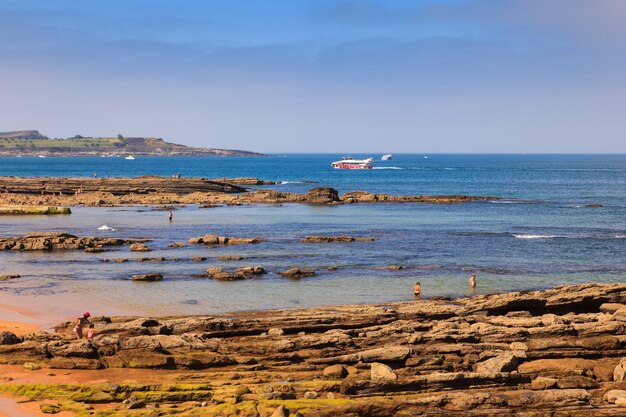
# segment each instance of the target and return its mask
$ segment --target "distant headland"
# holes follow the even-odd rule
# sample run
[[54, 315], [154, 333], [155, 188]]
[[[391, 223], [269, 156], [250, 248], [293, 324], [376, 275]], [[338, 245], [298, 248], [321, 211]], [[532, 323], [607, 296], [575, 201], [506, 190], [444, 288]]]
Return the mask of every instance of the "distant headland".
[[84, 137], [78, 134], [71, 138], [51, 139], [36, 130], [25, 130], [23, 131], [0, 132], [0, 156], [34, 155], [85, 156], [97, 156], [102, 155], [106, 156], [129, 155], [180, 156], [263, 156], [263, 154], [241, 150], [191, 147], [168, 142], [161, 138], [151, 137], [127, 137], [120, 134], [113, 137]]

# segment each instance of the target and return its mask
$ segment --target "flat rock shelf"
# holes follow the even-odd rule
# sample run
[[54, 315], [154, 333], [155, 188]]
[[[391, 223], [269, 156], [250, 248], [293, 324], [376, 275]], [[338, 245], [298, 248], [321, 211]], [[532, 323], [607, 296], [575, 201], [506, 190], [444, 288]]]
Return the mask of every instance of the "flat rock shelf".
[[[547, 290], [373, 305], [354, 305], [295, 310], [256, 311], [224, 315], [183, 317], [93, 317], [97, 335], [93, 341], [75, 340], [70, 322], [57, 325], [55, 333], [39, 333], [18, 337], [5, 331], [0, 340], [0, 371], [6, 376], [17, 366], [29, 368], [34, 375], [50, 373], [50, 369], [91, 369], [95, 383], [79, 384], [63, 383], [33, 384], [17, 381], [0, 385], [0, 391], [41, 400], [57, 401], [61, 409], [87, 411], [94, 401], [114, 409], [141, 408], [176, 409], [176, 415], [255, 416], [354, 416], [461, 415], [484, 416], [605, 416], [626, 414], [626, 284], [586, 284], [555, 287]], [[127, 368], [127, 373], [142, 371], [145, 383], [116, 382], [105, 376], [119, 368]]]

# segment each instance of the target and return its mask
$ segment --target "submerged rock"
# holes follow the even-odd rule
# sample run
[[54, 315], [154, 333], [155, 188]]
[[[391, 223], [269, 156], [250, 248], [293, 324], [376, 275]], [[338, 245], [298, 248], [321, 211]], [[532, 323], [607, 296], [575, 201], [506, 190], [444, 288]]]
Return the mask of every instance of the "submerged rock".
[[256, 238], [229, 237], [226, 237], [210, 234], [199, 237], [195, 237], [188, 240], [190, 244], [220, 245], [230, 245], [251, 244], [258, 243], [262, 241], [262, 239]]
[[130, 251], [145, 252], [151, 251], [151, 249], [144, 244], [142, 243], [134, 243], [130, 245]]
[[7, 281], [9, 280], [21, 278], [21, 276], [19, 275], [1, 275], [0, 277], [0, 281]]
[[149, 273], [145, 274], [136, 274], [132, 276], [132, 280], [135, 281], [144, 281], [148, 282], [159, 281], [163, 280], [163, 278], [162, 274], [158, 273]]
[[212, 279], [227, 281], [241, 280], [246, 279], [265, 274], [266, 272], [264, 268], [260, 266], [255, 266], [253, 267], [246, 267], [238, 268], [231, 272], [225, 271], [220, 267], [211, 267], [207, 269], [207, 276]]
[[37, 251], [41, 250], [45, 251], [58, 250], [86, 250], [89, 248], [101, 248], [109, 246], [120, 246], [126, 244], [133, 243], [133, 241], [113, 238], [93, 237], [80, 237], [65, 233], [49, 233], [35, 232], [18, 237], [0, 238], [0, 250], [29, 251]]
[[363, 237], [341, 236], [307, 236], [300, 242], [307, 243], [321, 243], [344, 242], [356, 242], [354, 241], [363, 242], [371, 242], [375, 240], [374, 238]]
[[316, 271], [312, 268], [302, 268], [304, 269], [296, 268], [292, 268], [288, 270], [280, 273], [283, 277], [294, 279], [298, 279], [306, 277], [311, 277], [316, 276]]

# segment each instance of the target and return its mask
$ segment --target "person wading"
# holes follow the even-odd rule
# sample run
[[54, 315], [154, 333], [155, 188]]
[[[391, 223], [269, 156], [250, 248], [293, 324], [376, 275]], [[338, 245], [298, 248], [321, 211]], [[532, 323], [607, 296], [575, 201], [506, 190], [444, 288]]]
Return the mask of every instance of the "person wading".
[[414, 295], [416, 299], [420, 300], [422, 299], [421, 284], [419, 281], [415, 283], [414, 290]]
[[476, 278], [476, 274], [472, 274], [469, 279], [469, 285], [472, 290], [476, 289], [477, 283]]

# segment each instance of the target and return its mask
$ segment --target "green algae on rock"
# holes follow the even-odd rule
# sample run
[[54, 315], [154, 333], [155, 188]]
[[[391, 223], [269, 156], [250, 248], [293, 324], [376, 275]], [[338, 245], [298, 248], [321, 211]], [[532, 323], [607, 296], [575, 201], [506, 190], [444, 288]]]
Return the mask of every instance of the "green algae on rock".
[[0, 215], [67, 215], [71, 214], [71, 209], [66, 207], [52, 206], [36, 206], [14, 205], [0, 205]]

